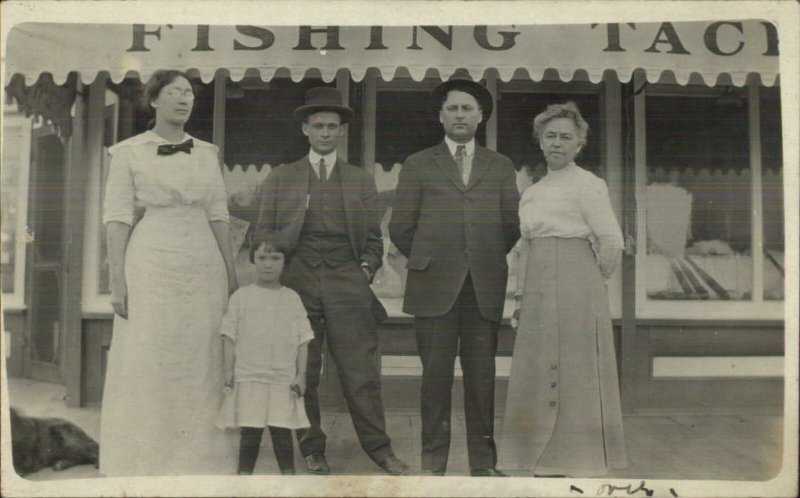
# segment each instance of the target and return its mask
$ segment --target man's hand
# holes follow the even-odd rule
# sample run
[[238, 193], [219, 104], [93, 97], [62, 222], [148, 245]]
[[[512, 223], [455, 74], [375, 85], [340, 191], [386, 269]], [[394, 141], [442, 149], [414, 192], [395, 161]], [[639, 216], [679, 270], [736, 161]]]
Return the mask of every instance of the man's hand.
[[365, 263], [361, 265], [361, 269], [364, 273], [370, 285], [373, 281], [374, 274], [366, 263]]

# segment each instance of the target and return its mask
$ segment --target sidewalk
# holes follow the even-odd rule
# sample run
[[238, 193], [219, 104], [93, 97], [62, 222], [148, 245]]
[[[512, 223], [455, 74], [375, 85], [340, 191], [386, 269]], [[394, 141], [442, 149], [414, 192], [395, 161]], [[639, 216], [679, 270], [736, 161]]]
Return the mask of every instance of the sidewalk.
[[[611, 476], [623, 478], [677, 479], [767, 480], [779, 471], [781, 464], [783, 417], [775, 415], [673, 415], [624, 416], [624, 428], [630, 467]], [[99, 436], [100, 407], [67, 408], [63, 400], [65, 386], [11, 377], [8, 381], [10, 403], [28, 416], [65, 418], [76, 424], [97, 440]], [[360, 448], [349, 415], [341, 412], [325, 412], [323, 416], [323, 428], [328, 436], [328, 459], [337, 474], [382, 474]], [[387, 432], [392, 436], [395, 453], [408, 462], [414, 472], [419, 470], [420, 434], [420, 419], [418, 414], [389, 412], [386, 416]], [[466, 455], [465, 426], [460, 404], [454, 399], [452, 437], [448, 475], [469, 475]], [[58, 472], [46, 469], [26, 477], [36, 481], [102, 477], [92, 465], [84, 465]], [[268, 435], [264, 441], [255, 474], [278, 474]], [[299, 474], [305, 468], [296, 449], [296, 464]], [[498, 418], [497, 431], [503, 429]]]

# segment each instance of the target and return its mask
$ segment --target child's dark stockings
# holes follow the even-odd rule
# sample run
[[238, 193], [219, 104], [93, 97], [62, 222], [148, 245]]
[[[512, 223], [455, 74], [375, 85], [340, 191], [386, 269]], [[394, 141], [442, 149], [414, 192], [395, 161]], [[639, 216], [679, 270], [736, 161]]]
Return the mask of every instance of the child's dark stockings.
[[[238, 474], [252, 474], [257, 460], [263, 432], [263, 428], [247, 427], [242, 427], [240, 445]], [[270, 434], [272, 439], [274, 452], [280, 469], [282, 474], [295, 474], [293, 448], [292, 431], [286, 428], [269, 426]]]

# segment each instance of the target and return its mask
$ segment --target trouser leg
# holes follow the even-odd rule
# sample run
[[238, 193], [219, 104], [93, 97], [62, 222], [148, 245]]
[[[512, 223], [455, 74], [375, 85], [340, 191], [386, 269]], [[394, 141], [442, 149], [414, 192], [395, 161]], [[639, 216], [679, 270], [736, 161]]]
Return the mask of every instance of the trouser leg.
[[470, 278], [467, 278], [460, 299], [460, 317], [461, 327], [459, 355], [463, 373], [464, 391], [464, 403], [470, 470], [494, 469], [497, 460], [494, 436], [495, 360], [497, 345], [498, 324], [484, 319], [480, 313]]
[[307, 387], [304, 397], [304, 404], [311, 427], [304, 429], [299, 429], [297, 433], [301, 452], [305, 457], [312, 454], [324, 454], [326, 449], [326, 436], [321, 427], [321, 418], [318, 387], [320, 383], [322, 364], [324, 332], [324, 319], [318, 316], [311, 319], [312, 327], [315, 337], [309, 342], [308, 349], [307, 371], [306, 375]]
[[249, 427], [242, 427], [240, 430], [240, 442], [238, 472], [241, 474], [252, 474], [255, 466], [258, 455], [263, 432], [263, 428]]
[[280, 427], [268, 426], [272, 441], [274, 453], [279, 467], [282, 473], [293, 473], [295, 469], [294, 464], [294, 457], [292, 433], [291, 429]]
[[301, 429], [297, 431], [297, 435], [301, 452], [304, 457], [313, 454], [324, 454], [326, 449], [326, 436], [321, 427], [321, 418], [318, 389], [322, 367], [323, 346], [326, 334], [326, 322], [322, 305], [320, 273], [320, 269], [312, 267], [298, 257], [293, 259], [282, 276], [282, 282], [288, 287], [296, 291], [300, 297], [306, 310], [315, 337], [309, 343], [306, 376], [307, 388], [304, 397], [304, 405], [311, 426], [307, 429]]
[[344, 397], [362, 448], [375, 461], [381, 461], [392, 452], [390, 439], [385, 430], [385, 418], [381, 390], [377, 329], [372, 313], [372, 294], [363, 271], [354, 264], [335, 268], [327, 268], [323, 275], [323, 300], [326, 323], [326, 340], [332, 358], [336, 364]]
[[420, 393], [421, 397], [422, 446], [421, 457], [422, 469], [444, 474], [447, 466], [451, 434], [451, 405], [454, 365], [458, 345], [457, 324], [457, 315], [452, 310], [445, 315], [427, 318], [415, 318], [415, 324], [417, 345], [423, 368], [422, 380]]

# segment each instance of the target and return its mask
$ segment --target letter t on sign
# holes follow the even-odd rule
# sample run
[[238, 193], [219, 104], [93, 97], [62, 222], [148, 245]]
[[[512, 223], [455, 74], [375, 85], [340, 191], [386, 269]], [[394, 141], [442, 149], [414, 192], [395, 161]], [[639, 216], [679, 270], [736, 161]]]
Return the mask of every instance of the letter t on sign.
[[[619, 23], [609, 23], [607, 26], [607, 37], [608, 45], [602, 50], [608, 52], [623, 52], [626, 50], [621, 46], [620, 27]], [[625, 23], [632, 29], [635, 31], [636, 27], [635, 23]], [[591, 30], [600, 25], [596, 23], [591, 24]]]

